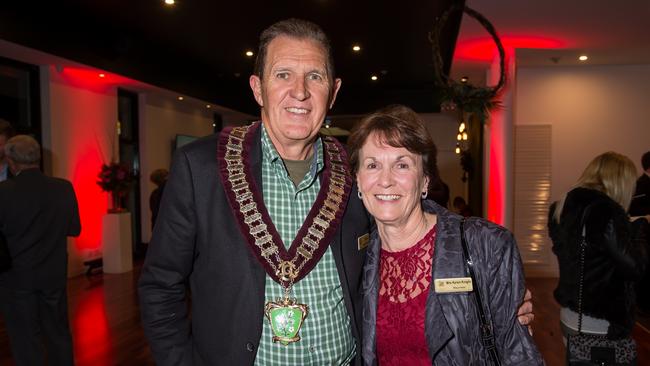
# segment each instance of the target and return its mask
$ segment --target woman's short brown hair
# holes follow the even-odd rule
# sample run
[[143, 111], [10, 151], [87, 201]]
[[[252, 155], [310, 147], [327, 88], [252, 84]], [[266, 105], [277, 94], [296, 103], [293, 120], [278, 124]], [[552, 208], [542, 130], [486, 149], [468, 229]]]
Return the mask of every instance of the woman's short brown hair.
[[383, 141], [390, 146], [398, 148], [403, 147], [413, 154], [417, 154], [422, 157], [424, 173], [432, 181], [438, 180], [438, 173], [436, 159], [437, 151], [434, 143], [423, 122], [417, 113], [405, 105], [389, 105], [363, 118], [348, 139], [348, 146], [349, 160], [353, 176], [357, 174], [359, 166], [359, 152], [371, 134], [375, 133]]

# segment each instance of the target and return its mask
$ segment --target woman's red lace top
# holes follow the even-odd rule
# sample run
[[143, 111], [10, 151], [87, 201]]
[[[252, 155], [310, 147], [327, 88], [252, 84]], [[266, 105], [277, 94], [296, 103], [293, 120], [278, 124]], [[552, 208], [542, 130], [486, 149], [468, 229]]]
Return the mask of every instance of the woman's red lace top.
[[436, 227], [434, 226], [415, 246], [399, 252], [389, 252], [382, 249], [380, 263], [380, 285], [377, 314], [377, 342], [376, 342], [379, 365], [397, 365], [401, 366], [410, 365], [431, 365], [431, 359], [426, 344], [424, 332], [426, 301], [430, 286]]

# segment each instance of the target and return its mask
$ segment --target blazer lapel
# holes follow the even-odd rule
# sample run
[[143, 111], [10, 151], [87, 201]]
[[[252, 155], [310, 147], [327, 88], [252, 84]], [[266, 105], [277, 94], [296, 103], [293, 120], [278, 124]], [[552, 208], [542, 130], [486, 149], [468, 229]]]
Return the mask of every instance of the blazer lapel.
[[362, 330], [363, 334], [362, 339], [362, 355], [365, 365], [377, 365], [376, 354], [376, 333], [377, 313], [379, 286], [380, 254], [381, 245], [377, 230], [372, 231], [370, 242], [367, 248], [366, 259], [363, 271], [363, 289], [362, 287], [363, 299]]
[[456, 242], [460, 240], [458, 230], [457, 219], [434, 206], [425, 205], [425, 210], [432, 211], [437, 214], [436, 235], [432, 268], [432, 281], [428, 298], [425, 317], [425, 335], [431, 356], [435, 355], [454, 335], [445, 314], [452, 314], [457, 310], [450, 301], [452, 295], [441, 295], [436, 293], [434, 280], [444, 278], [456, 278], [465, 276], [462, 266], [462, 254]]

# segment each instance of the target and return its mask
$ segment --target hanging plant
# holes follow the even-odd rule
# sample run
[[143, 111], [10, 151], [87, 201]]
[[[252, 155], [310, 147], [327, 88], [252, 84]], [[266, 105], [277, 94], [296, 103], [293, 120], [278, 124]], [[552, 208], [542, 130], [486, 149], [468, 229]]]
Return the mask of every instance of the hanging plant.
[[[481, 122], [485, 121], [490, 111], [501, 104], [496, 97], [501, 88], [505, 85], [505, 52], [499, 37], [491, 23], [482, 15], [469, 7], [455, 4], [442, 14], [435, 24], [434, 29], [430, 32], [429, 37], [433, 47], [435, 85], [441, 89], [443, 97], [442, 109], [453, 110], [458, 109], [464, 112], [475, 114]], [[441, 33], [450, 15], [458, 11], [462, 11], [478, 21], [487, 31], [494, 41], [498, 50], [500, 73], [497, 85], [490, 87], [475, 86], [468, 82], [459, 82], [448, 77], [443, 71], [443, 61], [440, 46]]]

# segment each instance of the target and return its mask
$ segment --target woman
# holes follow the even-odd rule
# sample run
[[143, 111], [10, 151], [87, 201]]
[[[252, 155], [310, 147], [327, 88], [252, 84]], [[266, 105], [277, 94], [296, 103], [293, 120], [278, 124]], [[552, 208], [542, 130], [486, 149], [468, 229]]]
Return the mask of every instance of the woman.
[[553, 250], [558, 259], [560, 274], [559, 282], [554, 294], [556, 301], [562, 306], [560, 316], [564, 334], [576, 334], [578, 327], [578, 298], [580, 259], [580, 246], [583, 222], [586, 229], [587, 248], [585, 252], [582, 310], [583, 314], [581, 330], [586, 333], [605, 334], [614, 340], [630, 336], [634, 323], [634, 310], [635, 298], [633, 283], [642, 276], [645, 264], [645, 254], [643, 245], [642, 225], [646, 224], [645, 218], [631, 222], [626, 212], [635, 189], [636, 169], [631, 159], [614, 152], [607, 152], [593, 159], [586, 168], [573, 189], [567, 193], [563, 200], [551, 206], [548, 223], [550, 236], [553, 242]]
[[[476, 304], [468, 286], [445, 292], [443, 282], [468, 278], [461, 248], [460, 225], [462, 218], [431, 201], [425, 200], [428, 181], [437, 178], [435, 146], [419, 117], [413, 110], [403, 106], [391, 106], [366, 117], [348, 140], [352, 172], [356, 175], [359, 197], [377, 222], [371, 237], [363, 279], [364, 302], [363, 313], [364, 320], [362, 355], [366, 365], [486, 365], [490, 359], [485, 345], [481, 341]], [[524, 279], [519, 255], [513, 237], [507, 230], [479, 218], [470, 218], [465, 224], [466, 237], [478, 282], [471, 285], [481, 293], [485, 315], [491, 321], [497, 351], [503, 364], [538, 365], [544, 363], [526, 328], [517, 322], [517, 309], [524, 296]]]

